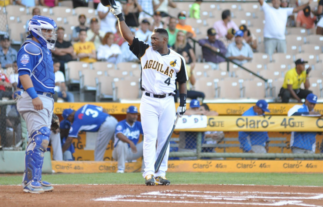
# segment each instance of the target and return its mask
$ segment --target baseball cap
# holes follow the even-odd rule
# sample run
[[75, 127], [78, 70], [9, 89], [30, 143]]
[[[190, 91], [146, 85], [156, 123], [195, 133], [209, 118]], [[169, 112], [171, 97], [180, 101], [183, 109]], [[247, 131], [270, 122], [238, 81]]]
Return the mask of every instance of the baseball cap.
[[248, 30], [247, 29], [247, 26], [243, 24], [244, 25], [240, 25], [239, 30], [244, 31]]
[[5, 34], [1, 37], [1, 41], [8, 40], [10, 40], [10, 36], [7, 34]]
[[310, 6], [308, 6], [303, 9], [304, 14], [306, 17], [310, 16], [311, 10]]
[[144, 19], [140, 22], [142, 23], [146, 23], [146, 24], [150, 25], [150, 22], [146, 19]]
[[138, 111], [137, 107], [133, 106], [130, 106], [129, 108], [128, 106], [127, 113], [136, 114], [138, 113]]
[[68, 119], [67, 118], [70, 114], [74, 112], [74, 110], [70, 108], [68, 109], [64, 109], [62, 115], [64, 119]]
[[231, 29], [228, 29], [227, 33], [230, 34], [234, 36], [236, 32], [234, 28], [229, 28]]
[[194, 99], [192, 99], [190, 103], [190, 108], [199, 108], [200, 106], [200, 104], [198, 100]]
[[306, 61], [301, 58], [299, 60], [298, 58], [295, 62], [296, 66], [298, 64], [305, 64], [309, 62], [307, 61]]
[[158, 16], [156, 15], [161, 16], [161, 12], [160, 11], [156, 11], [155, 10], [154, 15]]
[[240, 36], [238, 37], [243, 37], [244, 36], [244, 32], [242, 30], [238, 30], [235, 34], [235, 37]]
[[207, 35], [213, 35], [211, 36], [216, 35], [216, 32], [214, 28], [209, 28], [207, 31]]
[[77, 17], [80, 19], [82, 17], [86, 18], [85, 14], [81, 14]]
[[270, 110], [268, 108], [268, 103], [264, 100], [258, 100], [256, 104], [256, 106], [257, 106], [262, 109], [262, 110], [266, 112], [270, 112]]
[[313, 104], [316, 104], [317, 102], [317, 96], [315, 94], [311, 93], [307, 95], [306, 100]]
[[185, 20], [186, 18], [186, 14], [184, 12], [180, 12], [178, 15], [178, 19], [182, 19]]
[[69, 129], [71, 127], [71, 123], [67, 120], [65, 119], [61, 121], [60, 124], [60, 128], [63, 129]]
[[98, 23], [98, 19], [96, 17], [92, 17], [94, 18], [91, 18], [90, 23], [96, 22], [97, 23]]

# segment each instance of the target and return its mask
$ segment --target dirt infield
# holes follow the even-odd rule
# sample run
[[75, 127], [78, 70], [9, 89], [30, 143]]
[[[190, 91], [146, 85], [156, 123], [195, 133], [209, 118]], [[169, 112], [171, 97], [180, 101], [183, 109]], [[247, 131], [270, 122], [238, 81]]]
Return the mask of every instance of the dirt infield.
[[140, 206], [163, 206], [167, 205], [167, 207], [180, 206], [190, 207], [193, 206], [220, 206], [231, 207], [268, 206], [299, 206], [314, 207], [323, 206], [323, 187], [299, 187], [277, 186], [254, 186], [232, 185], [182, 185], [160, 186], [128, 185], [54, 185], [54, 191], [42, 194], [36, 194], [22, 193], [22, 186], [0, 186], [0, 206], [56, 206], [60, 207], [67, 206], [118, 206], [129, 206], [133, 207]]

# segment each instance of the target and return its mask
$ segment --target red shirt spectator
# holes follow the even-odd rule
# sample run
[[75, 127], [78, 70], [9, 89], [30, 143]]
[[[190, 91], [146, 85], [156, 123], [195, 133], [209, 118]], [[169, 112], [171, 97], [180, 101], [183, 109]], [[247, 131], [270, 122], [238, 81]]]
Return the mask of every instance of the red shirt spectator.
[[7, 98], [11, 99], [12, 95], [12, 92], [10, 91], [6, 91], [6, 88], [11, 88], [12, 86], [9, 80], [6, 76], [6, 75], [0, 72], [0, 99], [1, 101], [3, 97], [7, 97]]
[[58, 6], [58, 0], [40, 0], [41, 5], [44, 6], [49, 7], [53, 7]]
[[5, 90], [5, 86], [4, 82], [11, 84], [10, 83], [10, 82], [8, 78], [7, 78], [5, 74], [0, 73], [0, 82], [1, 80], [0, 86], [0, 90], [5, 91], [6, 89]]
[[315, 27], [315, 22], [316, 18], [315, 16], [311, 14], [311, 10], [309, 6], [304, 9], [298, 12], [296, 22], [296, 26], [298, 27], [302, 27], [307, 29], [311, 29]]

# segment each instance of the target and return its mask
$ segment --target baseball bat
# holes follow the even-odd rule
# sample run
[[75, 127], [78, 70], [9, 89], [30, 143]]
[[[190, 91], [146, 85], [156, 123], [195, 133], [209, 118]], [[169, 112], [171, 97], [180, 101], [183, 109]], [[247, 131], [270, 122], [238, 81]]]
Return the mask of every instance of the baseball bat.
[[177, 122], [179, 118], [179, 114], [177, 114], [177, 116], [171, 131], [167, 138], [167, 139], [157, 159], [154, 166], [155, 170], [155, 174], [156, 173], [158, 172], [163, 159], [165, 155], [167, 149], [170, 142], [171, 137], [174, 130]]

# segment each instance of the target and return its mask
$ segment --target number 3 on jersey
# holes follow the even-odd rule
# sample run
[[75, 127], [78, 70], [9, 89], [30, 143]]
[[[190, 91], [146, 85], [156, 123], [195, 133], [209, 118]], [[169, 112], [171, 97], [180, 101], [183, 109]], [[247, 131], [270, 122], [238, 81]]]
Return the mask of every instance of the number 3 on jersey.
[[164, 82], [165, 84], [170, 85], [171, 81], [170, 77], [168, 77]]
[[91, 109], [87, 109], [85, 112], [86, 115], [88, 116], [92, 115], [93, 118], [95, 118], [99, 115], [97, 111]]

